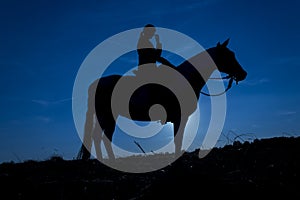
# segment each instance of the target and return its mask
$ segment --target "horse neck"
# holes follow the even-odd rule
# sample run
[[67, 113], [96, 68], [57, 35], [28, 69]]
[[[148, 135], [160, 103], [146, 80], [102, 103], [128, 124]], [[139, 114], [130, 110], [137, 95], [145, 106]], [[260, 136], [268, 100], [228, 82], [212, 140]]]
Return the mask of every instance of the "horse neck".
[[198, 54], [192, 57], [178, 66], [177, 69], [189, 82], [193, 88], [195, 92], [195, 94], [199, 97], [201, 91], [203, 87], [206, 83], [213, 72], [217, 69], [215, 64], [216, 58], [216, 52], [215, 48], [211, 48]]

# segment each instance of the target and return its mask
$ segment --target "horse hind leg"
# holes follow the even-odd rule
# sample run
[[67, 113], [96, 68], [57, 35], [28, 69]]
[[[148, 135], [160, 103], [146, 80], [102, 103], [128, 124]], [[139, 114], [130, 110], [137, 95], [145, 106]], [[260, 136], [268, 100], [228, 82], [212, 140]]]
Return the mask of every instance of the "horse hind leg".
[[104, 125], [100, 127], [106, 127], [102, 129], [104, 130], [104, 133], [103, 138], [103, 142], [109, 159], [114, 160], [115, 158], [115, 156], [112, 147], [112, 140], [113, 134], [115, 130], [115, 125], [116, 127], [115, 120], [114, 119], [108, 120], [104, 123], [103, 122], [100, 124]]
[[103, 160], [103, 154], [101, 146], [101, 142], [103, 142], [105, 149], [108, 155], [109, 159], [115, 159], [111, 143], [113, 134], [115, 129], [115, 125], [108, 128], [107, 127], [102, 129], [99, 123], [96, 122], [92, 137], [94, 142], [95, 152], [96, 150], [96, 156], [98, 160]]
[[91, 155], [92, 139], [92, 134], [94, 127], [94, 113], [89, 110], [88, 110], [86, 114], [86, 118], [84, 130], [83, 142], [81, 146], [80, 150], [77, 157], [78, 159], [87, 160], [89, 159]]
[[175, 122], [174, 123], [174, 136], [175, 152], [175, 156], [178, 157], [182, 155], [180, 154], [184, 153], [182, 151], [182, 145], [183, 141], [184, 131], [186, 124], [187, 120], [182, 120], [184, 119], [180, 120], [182, 121], [178, 120]]
[[[112, 137], [111, 138], [109, 137], [104, 136], [103, 139], [104, 145], [108, 155], [108, 157], [110, 160], [114, 160], [115, 158], [115, 157], [112, 147]], [[105, 130], [105, 135], [111, 136], [113, 135], [114, 129], [114, 128], [110, 129]]]
[[96, 120], [95, 126], [92, 137], [93, 137], [94, 145], [96, 153], [96, 156], [98, 160], [102, 160], [103, 158], [101, 146], [101, 142], [103, 139], [103, 135], [102, 137], [103, 131], [98, 122]]

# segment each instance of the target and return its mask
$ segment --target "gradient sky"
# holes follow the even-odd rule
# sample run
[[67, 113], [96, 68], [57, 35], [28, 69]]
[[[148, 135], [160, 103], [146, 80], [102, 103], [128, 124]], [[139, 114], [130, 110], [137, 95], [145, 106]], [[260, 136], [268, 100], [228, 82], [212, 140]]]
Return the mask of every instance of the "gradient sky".
[[[248, 73], [247, 79], [229, 91], [227, 98], [227, 115], [223, 134], [247, 134], [257, 138], [261, 138], [293, 135], [300, 136], [300, 96], [299, 92], [300, 76], [300, 24], [299, 1], [248, 1], [218, 0], [172, 1], [152, 0], [147, 3], [135, 0], [126, 2], [122, 1], [42, 1], [10, 1], [0, 2], [0, 129], [0, 162], [34, 159], [43, 160], [54, 154], [62, 155], [66, 159], [73, 159], [76, 155], [81, 143], [74, 125], [72, 113], [72, 91], [75, 78], [80, 65], [91, 50], [110, 36], [129, 29], [141, 27], [148, 23], [182, 32], [199, 42], [205, 48], [215, 46], [218, 41], [223, 41], [230, 37], [229, 48], [235, 52], [240, 63]], [[193, 147], [197, 148], [197, 141]], [[130, 61], [125, 59], [125, 63]]]

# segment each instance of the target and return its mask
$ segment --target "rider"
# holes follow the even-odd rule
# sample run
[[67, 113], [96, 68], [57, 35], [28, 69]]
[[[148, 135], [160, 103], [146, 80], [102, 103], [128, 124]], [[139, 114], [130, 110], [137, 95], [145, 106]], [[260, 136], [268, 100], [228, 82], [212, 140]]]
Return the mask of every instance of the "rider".
[[[162, 45], [159, 39], [159, 35], [154, 33], [156, 32], [155, 26], [151, 24], [146, 24], [148, 25], [145, 25], [143, 30], [140, 35], [137, 46], [138, 58], [138, 69], [140, 70], [143, 64], [143, 69], [147, 69], [144, 66], [147, 66], [148, 69], [156, 69], [152, 67], [156, 67], [156, 62], [159, 62], [163, 64], [168, 66], [175, 67], [174, 65], [169, 62], [169, 61], [162, 57], [161, 58], [162, 49]], [[155, 34], [156, 47], [155, 49], [153, 45], [150, 40], [150, 38], [151, 40]]]

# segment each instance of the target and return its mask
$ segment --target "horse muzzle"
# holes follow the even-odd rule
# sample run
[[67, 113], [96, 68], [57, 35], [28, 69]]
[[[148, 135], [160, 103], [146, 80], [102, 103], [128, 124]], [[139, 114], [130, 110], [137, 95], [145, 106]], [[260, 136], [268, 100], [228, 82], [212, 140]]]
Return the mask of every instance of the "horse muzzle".
[[242, 71], [237, 74], [233, 76], [235, 81], [237, 82], [242, 81], [247, 77], [247, 72], [243, 70], [244, 71]]

